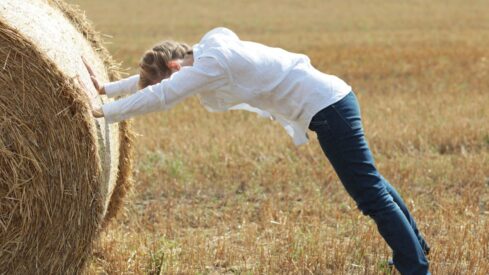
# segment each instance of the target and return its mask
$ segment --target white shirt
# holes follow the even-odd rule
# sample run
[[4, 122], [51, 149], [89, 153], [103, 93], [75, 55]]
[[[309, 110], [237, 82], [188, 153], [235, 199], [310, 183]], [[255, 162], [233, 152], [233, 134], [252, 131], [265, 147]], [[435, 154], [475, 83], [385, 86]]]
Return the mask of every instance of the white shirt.
[[351, 87], [338, 77], [320, 72], [312, 66], [309, 59], [306, 55], [288, 52], [280, 48], [269, 47], [258, 43], [240, 40], [236, 34], [227, 28], [219, 27], [208, 32], [193, 48], [194, 61], [193, 66], [186, 66], [166, 79], [155, 85], [149, 86], [137, 92], [138, 75], [104, 85], [108, 97], [129, 94], [133, 95], [102, 105], [106, 122], [113, 123], [146, 113], [167, 109], [191, 95], [198, 95], [202, 104], [210, 111], [224, 111], [234, 109], [242, 109], [258, 113], [262, 116], [273, 118], [280, 122], [297, 145], [306, 143], [308, 139], [306, 132], [312, 117], [320, 110], [340, 100], [351, 91]]

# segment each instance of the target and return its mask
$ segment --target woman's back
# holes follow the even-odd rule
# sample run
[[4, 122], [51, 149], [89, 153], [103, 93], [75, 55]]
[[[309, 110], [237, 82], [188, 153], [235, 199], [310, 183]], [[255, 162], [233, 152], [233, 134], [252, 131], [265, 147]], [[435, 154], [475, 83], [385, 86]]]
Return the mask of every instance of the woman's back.
[[[319, 110], [339, 100], [351, 91], [351, 87], [342, 80], [332, 75], [325, 74], [315, 69], [306, 55], [289, 52], [280, 48], [270, 47], [259, 43], [248, 41], [243, 41], [231, 30], [224, 28], [216, 28], [207, 33], [198, 44], [194, 46], [195, 59], [204, 56], [212, 56], [226, 69], [230, 83], [223, 93], [217, 93], [210, 91], [203, 96], [203, 102], [218, 102], [211, 97], [218, 96], [226, 96], [235, 97], [252, 106], [269, 112], [276, 117], [289, 121], [294, 121], [306, 128], [312, 116]], [[229, 101], [231, 106], [236, 101]]]
[[306, 55], [289, 52], [279, 48], [271, 47], [255, 42], [240, 40], [236, 34], [227, 28], [220, 27], [209, 31], [194, 48], [194, 54], [197, 59], [200, 55], [199, 50], [195, 51], [196, 46], [200, 48], [205, 49], [202, 54], [216, 57], [221, 61], [225, 62], [224, 66], [228, 69], [233, 82], [242, 88], [253, 90], [254, 92], [269, 91], [275, 88], [283, 79], [292, 68], [301, 63], [310, 64], [310, 60]]

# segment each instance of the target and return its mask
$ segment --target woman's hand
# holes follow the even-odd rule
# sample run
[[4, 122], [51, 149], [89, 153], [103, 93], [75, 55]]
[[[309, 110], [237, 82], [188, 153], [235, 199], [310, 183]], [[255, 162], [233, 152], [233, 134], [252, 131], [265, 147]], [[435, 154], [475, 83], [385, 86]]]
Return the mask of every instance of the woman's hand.
[[[95, 118], [99, 118], [104, 117], [103, 109], [100, 107], [94, 108], [90, 101], [91, 108], [92, 110], [92, 114]], [[79, 84], [84, 90], [88, 90], [88, 89], [81, 79], [79, 75], [78, 75], [74, 78], [76, 78]]]
[[92, 108], [92, 113], [95, 118], [99, 118], [104, 117], [104, 115], [103, 111], [101, 107], [93, 109]]
[[93, 70], [84, 57], [82, 55], [82, 60], [90, 76], [92, 82], [95, 88], [100, 95], [106, 95], [105, 90], [103, 85], [100, 85], [93, 71]]

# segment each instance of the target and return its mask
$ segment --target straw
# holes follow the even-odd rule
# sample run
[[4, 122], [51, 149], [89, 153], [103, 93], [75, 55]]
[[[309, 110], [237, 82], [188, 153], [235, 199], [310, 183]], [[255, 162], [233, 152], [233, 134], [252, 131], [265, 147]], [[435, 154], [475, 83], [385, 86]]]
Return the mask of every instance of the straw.
[[104, 103], [109, 99], [97, 96], [95, 89], [84, 91], [76, 81], [77, 77], [91, 88], [90, 80], [81, 60], [81, 54], [90, 62], [102, 82], [119, 79], [118, 65], [114, 62], [101, 42], [99, 34], [93, 30], [83, 14], [60, 0], [31, 0], [27, 1], [1, 0], [0, 5], [0, 226], [0, 274], [74, 274], [83, 273], [90, 258], [93, 243], [102, 229], [119, 211], [125, 194], [131, 185], [132, 147], [133, 134], [128, 122], [108, 126], [103, 119], [93, 119], [90, 106]]

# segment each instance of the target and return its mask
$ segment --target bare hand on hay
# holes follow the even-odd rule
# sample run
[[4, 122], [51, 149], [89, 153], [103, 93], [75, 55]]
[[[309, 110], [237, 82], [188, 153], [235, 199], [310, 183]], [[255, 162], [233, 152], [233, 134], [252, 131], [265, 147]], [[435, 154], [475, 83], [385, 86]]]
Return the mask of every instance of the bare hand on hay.
[[[92, 110], [92, 114], [95, 118], [99, 118], [104, 117], [104, 115], [103, 111], [101, 107], [94, 108], [94, 107], [95, 106], [91, 105]], [[80, 78], [78, 74], [76, 77], [76, 78], [79, 84], [84, 90], [88, 90], [88, 88], [83, 82]]]
[[104, 117], [104, 115], [103, 111], [101, 107], [93, 109], [92, 108], [92, 113], [95, 118], [99, 118]]
[[82, 60], [89, 74], [93, 84], [95, 88], [101, 96], [102, 95], [106, 95], [105, 90], [103, 85], [100, 85], [91, 67], [88, 63], [86, 59], [82, 56]]

